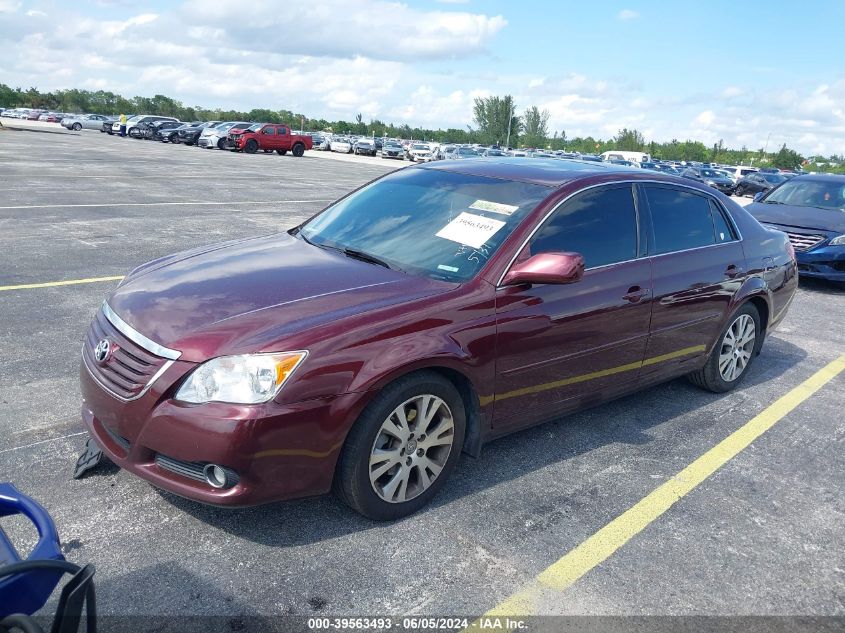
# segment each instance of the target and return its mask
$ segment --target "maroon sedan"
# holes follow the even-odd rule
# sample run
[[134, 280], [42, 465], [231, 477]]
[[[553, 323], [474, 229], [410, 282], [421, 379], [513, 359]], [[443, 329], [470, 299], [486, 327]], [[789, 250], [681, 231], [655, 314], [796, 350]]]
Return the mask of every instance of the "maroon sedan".
[[368, 517], [387, 520], [411, 513], [433, 499], [463, 452], [476, 456], [486, 441], [685, 374], [703, 388], [724, 393], [740, 382], [772, 329], [783, 319], [797, 285], [796, 261], [786, 234], [763, 227], [728, 198], [704, 185], [639, 170], [576, 161], [490, 159], [432, 163], [395, 172], [364, 186], [287, 233], [218, 244], [159, 259], [136, 268], [102, 306], [86, 335], [81, 373], [84, 421], [93, 437], [115, 463], [168, 491], [209, 504], [241, 506], [325, 493], [334, 487], [348, 504]]

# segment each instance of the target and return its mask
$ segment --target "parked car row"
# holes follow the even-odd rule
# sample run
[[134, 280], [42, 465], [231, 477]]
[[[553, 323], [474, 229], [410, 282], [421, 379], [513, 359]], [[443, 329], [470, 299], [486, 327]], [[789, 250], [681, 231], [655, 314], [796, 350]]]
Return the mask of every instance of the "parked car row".
[[[483, 157], [519, 157], [608, 162], [613, 165], [636, 167], [668, 175], [674, 175], [705, 184], [728, 195], [744, 196], [764, 193], [801, 172], [774, 169], [724, 165], [687, 161], [666, 161], [653, 158], [648, 153], [616, 150], [607, 151], [600, 156], [555, 150], [509, 148], [474, 144], [454, 144], [316, 132], [303, 133], [291, 130], [285, 125], [239, 121], [182, 122], [175, 118], [157, 115], [132, 115], [127, 118], [125, 132], [128, 137], [213, 149], [230, 150], [254, 153], [258, 151], [301, 154], [307, 149], [421, 162], [440, 160], [459, 160]], [[0, 112], [5, 117], [58, 122], [69, 130], [97, 129], [108, 134], [120, 133], [119, 117], [96, 114], [70, 114], [23, 108], [16, 108]]]

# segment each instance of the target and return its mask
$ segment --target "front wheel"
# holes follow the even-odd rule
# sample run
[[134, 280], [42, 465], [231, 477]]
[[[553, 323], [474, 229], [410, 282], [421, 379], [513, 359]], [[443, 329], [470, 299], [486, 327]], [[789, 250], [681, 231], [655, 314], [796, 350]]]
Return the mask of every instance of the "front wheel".
[[75, 131], [79, 131], [83, 128], [82, 127], [80, 123], [74, 123], [72, 127], [73, 130]]
[[716, 393], [721, 393], [732, 390], [744, 377], [761, 347], [763, 339], [759, 313], [753, 304], [747, 303], [742, 306], [729, 318], [727, 327], [723, 330], [704, 367], [688, 375], [693, 384]]
[[734, 191], [734, 195], [738, 197], [742, 197], [745, 195], [745, 191], [744, 187], [738, 185], [735, 189]]
[[227, 141], [225, 138], [221, 138], [217, 141], [217, 145], [216, 143], [218, 149], [222, 150], [226, 149]]
[[305, 147], [302, 143], [298, 143], [293, 146], [292, 152], [293, 156], [298, 157], [302, 157], [305, 151]]
[[455, 386], [438, 373], [424, 371], [404, 376], [386, 387], [367, 407], [355, 423], [347, 438], [337, 467], [335, 488], [345, 502], [362, 515], [375, 520], [394, 520], [411, 514], [430, 502], [443, 485], [458, 461], [465, 435], [466, 421], [463, 402]]
[[253, 139], [249, 139], [246, 143], [243, 150], [247, 153], [252, 154], [256, 153], [259, 147], [258, 142]]

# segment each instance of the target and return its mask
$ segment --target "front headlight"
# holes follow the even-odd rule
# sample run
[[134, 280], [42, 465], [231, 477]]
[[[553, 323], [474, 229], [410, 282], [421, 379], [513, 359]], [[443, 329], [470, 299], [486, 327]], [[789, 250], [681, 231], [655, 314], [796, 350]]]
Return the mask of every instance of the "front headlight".
[[845, 246], [845, 235], [839, 235], [831, 240], [829, 244], [830, 245], [840, 245]]
[[295, 370], [307, 356], [307, 351], [227, 356], [212, 359], [195, 368], [177, 393], [174, 399], [189, 403], [224, 402], [239, 404], [253, 404], [262, 403], [272, 399]]

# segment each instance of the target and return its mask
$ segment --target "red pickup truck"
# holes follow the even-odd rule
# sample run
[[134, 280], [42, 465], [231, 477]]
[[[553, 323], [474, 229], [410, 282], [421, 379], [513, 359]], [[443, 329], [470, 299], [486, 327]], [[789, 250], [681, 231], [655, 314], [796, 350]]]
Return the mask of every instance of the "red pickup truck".
[[312, 140], [310, 136], [292, 134], [289, 126], [281, 124], [255, 124], [247, 128], [233, 128], [228, 132], [229, 149], [233, 151], [243, 151], [247, 153], [255, 153], [259, 150], [274, 151], [281, 155], [285, 155], [289, 150], [295, 157], [301, 157], [307, 149], [312, 149]]

